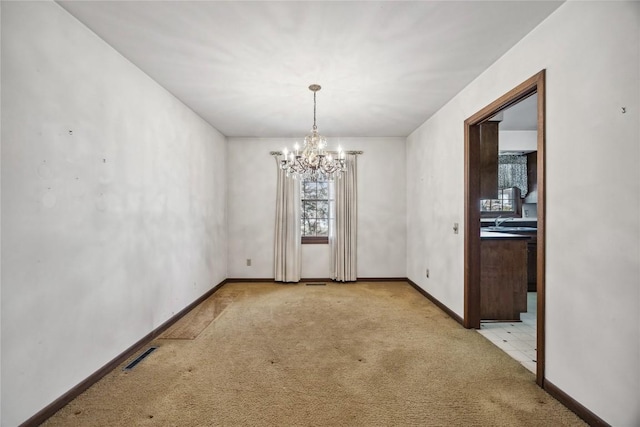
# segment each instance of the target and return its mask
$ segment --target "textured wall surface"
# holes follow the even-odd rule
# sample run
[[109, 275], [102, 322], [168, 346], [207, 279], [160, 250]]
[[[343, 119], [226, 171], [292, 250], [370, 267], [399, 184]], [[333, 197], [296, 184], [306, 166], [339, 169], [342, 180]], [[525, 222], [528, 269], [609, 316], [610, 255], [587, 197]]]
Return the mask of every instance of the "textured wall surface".
[[[330, 147], [334, 149], [339, 145], [346, 150], [361, 150], [365, 153], [358, 157], [358, 277], [406, 277], [405, 266], [406, 231], [405, 226], [406, 200], [404, 166], [405, 138], [328, 138]], [[273, 246], [275, 215], [276, 177], [276, 164], [269, 151], [293, 147], [295, 139], [257, 138], [229, 138], [228, 155], [229, 185], [229, 278], [273, 278]], [[302, 278], [329, 278], [329, 245], [303, 245], [302, 250]], [[252, 267], [246, 266], [246, 258], [252, 258]]]
[[[542, 69], [547, 69], [546, 174], [547, 181], [546, 350], [546, 378], [610, 424], [622, 426], [639, 425], [640, 414], [640, 288], [640, 172], [636, 165], [640, 162], [640, 21], [640, 4], [636, 2], [567, 2], [536, 28], [410, 136], [407, 143], [408, 277], [459, 314], [463, 315], [463, 235], [455, 236], [449, 232], [452, 221], [464, 219], [463, 124], [464, 120]], [[426, 279], [424, 269], [431, 267], [431, 279]]]
[[[293, 140], [233, 138], [230, 142], [53, 2], [1, 2], [2, 107], [1, 206], [1, 425], [14, 427], [54, 400], [225, 277], [273, 277], [275, 162], [267, 152], [292, 144]], [[392, 138], [331, 138], [329, 143], [366, 152], [359, 159], [359, 277], [408, 277], [459, 314], [463, 313], [463, 120], [542, 69], [547, 69], [547, 379], [614, 426], [640, 423], [640, 289], [640, 113], [640, 3], [631, 2], [567, 2], [406, 139]], [[328, 246], [303, 246], [303, 276], [328, 276]], [[451, 229], [456, 221], [462, 229], [457, 236]]]
[[2, 426], [15, 426], [56, 399], [226, 277], [226, 138], [177, 100], [53, 2], [2, 2]]

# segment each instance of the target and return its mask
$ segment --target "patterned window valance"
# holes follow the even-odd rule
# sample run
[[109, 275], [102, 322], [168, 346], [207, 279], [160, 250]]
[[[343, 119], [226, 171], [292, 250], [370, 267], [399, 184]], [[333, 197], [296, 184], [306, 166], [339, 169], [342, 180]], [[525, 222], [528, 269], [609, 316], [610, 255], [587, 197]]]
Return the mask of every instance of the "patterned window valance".
[[519, 187], [521, 194], [522, 199], [528, 194], [527, 175], [527, 155], [500, 155], [498, 165], [498, 188], [501, 190], [513, 187]]

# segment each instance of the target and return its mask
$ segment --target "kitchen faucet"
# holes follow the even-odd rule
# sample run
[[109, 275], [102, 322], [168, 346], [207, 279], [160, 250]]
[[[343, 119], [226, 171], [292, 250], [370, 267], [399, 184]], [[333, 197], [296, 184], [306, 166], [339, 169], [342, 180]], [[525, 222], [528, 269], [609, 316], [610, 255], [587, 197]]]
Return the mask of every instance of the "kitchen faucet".
[[512, 219], [510, 218], [502, 218], [502, 216], [498, 216], [495, 220], [495, 226], [498, 227], [502, 225], [504, 223]]

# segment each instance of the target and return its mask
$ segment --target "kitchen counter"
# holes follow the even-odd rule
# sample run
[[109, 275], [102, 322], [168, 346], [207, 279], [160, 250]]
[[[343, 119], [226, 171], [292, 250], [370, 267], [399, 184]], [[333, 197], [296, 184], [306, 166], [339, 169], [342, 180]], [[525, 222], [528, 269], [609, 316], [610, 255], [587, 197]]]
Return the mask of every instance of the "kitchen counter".
[[527, 240], [531, 238], [525, 235], [521, 235], [501, 232], [483, 231], [481, 228], [480, 234], [481, 240], [500, 239], [518, 239]]
[[[536, 224], [537, 222], [537, 218], [535, 217], [527, 217], [523, 218], [510, 218], [506, 219], [505, 224], [504, 222], [505, 225], [512, 224], [522, 225], [522, 223], [527, 223]], [[495, 224], [495, 218], [481, 218], [480, 220], [482, 224]]]

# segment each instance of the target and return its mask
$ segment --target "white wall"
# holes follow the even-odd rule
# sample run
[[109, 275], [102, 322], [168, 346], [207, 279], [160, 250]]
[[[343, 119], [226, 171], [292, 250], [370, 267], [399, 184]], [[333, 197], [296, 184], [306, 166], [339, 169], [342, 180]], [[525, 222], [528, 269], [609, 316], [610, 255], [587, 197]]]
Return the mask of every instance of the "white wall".
[[[363, 150], [364, 154], [358, 157], [358, 277], [406, 277], [405, 180], [404, 170], [405, 138], [328, 138], [331, 149], [339, 145], [346, 150]], [[229, 138], [228, 150], [229, 226], [229, 278], [273, 278], [273, 238], [275, 218], [276, 163], [269, 151], [292, 147], [296, 140], [284, 138]], [[329, 245], [303, 245], [302, 250], [302, 278], [329, 278]], [[252, 267], [246, 266], [246, 258], [252, 258]]]
[[39, 411], [226, 277], [226, 138], [220, 134], [53, 2], [2, 2], [2, 312], [2, 426], [15, 426]]
[[[455, 236], [450, 232], [451, 222], [463, 220], [463, 120], [542, 69], [547, 69], [547, 166], [546, 378], [611, 425], [636, 426], [640, 421], [640, 243], [640, 61], [640, 3], [608, 2], [567, 2], [446, 105], [408, 138], [407, 159], [408, 276], [458, 314], [463, 315], [463, 235]], [[431, 279], [424, 278], [426, 266], [431, 268]]]

